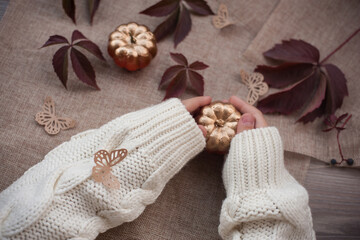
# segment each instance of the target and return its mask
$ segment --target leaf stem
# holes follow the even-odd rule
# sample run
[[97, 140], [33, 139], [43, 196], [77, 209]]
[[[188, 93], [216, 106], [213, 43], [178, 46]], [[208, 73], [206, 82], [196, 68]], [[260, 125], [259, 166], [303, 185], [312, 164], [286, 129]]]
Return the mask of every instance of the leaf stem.
[[360, 32], [360, 28], [358, 29], [353, 33], [341, 44], [326, 57], [319, 63], [322, 64], [328, 60], [331, 56], [339, 50], [348, 42], [358, 33]]
[[[343, 155], [340, 142], [339, 137], [341, 131], [339, 130], [337, 130], [337, 140], [339, 151], [341, 158], [341, 162], [337, 164], [341, 164], [344, 161], [346, 161], [343, 156]], [[352, 116], [351, 113], [349, 116], [342, 125], [341, 127], [343, 128], [345, 126]]]

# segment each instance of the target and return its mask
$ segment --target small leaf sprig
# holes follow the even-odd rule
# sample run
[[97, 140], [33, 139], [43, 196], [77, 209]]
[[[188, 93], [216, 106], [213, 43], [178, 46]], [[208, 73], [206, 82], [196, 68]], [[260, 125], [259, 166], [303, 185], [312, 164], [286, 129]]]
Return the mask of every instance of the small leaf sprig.
[[143, 14], [156, 17], [162, 17], [170, 15], [166, 20], [156, 27], [154, 31], [157, 41], [160, 41], [170, 34], [175, 31], [174, 36], [174, 48], [182, 41], [183, 41], [190, 31], [192, 23], [190, 15], [190, 11], [195, 14], [203, 16], [214, 15], [214, 13], [209, 6], [205, 0], [161, 0], [159, 2], [140, 12], [140, 14]]
[[355, 161], [351, 158], [345, 159], [342, 152], [339, 136], [340, 136], [340, 132], [346, 129], [345, 126], [351, 118], [352, 116], [351, 114], [345, 113], [338, 117], [337, 117], [333, 114], [327, 117], [324, 121], [324, 123], [329, 127], [321, 131], [325, 132], [329, 132], [335, 129], [337, 132], [337, 141], [339, 150], [340, 158], [341, 156], [341, 161], [339, 162], [338, 163], [336, 159], [331, 159], [330, 163], [333, 165], [339, 165], [343, 162], [346, 161], [346, 163], [351, 166], [354, 162]]
[[[75, 0], [62, 0], [62, 5], [64, 10], [68, 17], [70, 17], [75, 24], [76, 24], [75, 13]], [[89, 5], [90, 21], [91, 25], [93, 23], [93, 19], [96, 12], [99, 6], [100, 2], [100, 0], [89, 0]]]
[[88, 39], [78, 30], [74, 30], [71, 39], [71, 44], [65, 37], [58, 35], [49, 36], [51, 37], [47, 41], [41, 48], [59, 44], [67, 44], [57, 50], [54, 55], [52, 60], [52, 64], [55, 72], [62, 83], [67, 90], [68, 70], [68, 53], [70, 49], [70, 57], [72, 64], [73, 69], [76, 75], [80, 80], [86, 84], [91, 86], [98, 90], [100, 90], [96, 82], [96, 77], [95, 72], [90, 62], [85, 55], [75, 48], [78, 47], [83, 48], [101, 60], [106, 61], [101, 51], [97, 45]]
[[209, 66], [199, 61], [192, 62], [189, 66], [188, 61], [184, 55], [180, 53], [170, 53], [171, 58], [178, 64], [170, 67], [165, 71], [159, 84], [159, 89], [164, 86], [167, 82], [171, 81], [166, 90], [166, 94], [163, 100], [173, 97], [178, 97], [182, 95], [185, 91], [187, 86], [187, 81], [189, 80], [191, 85], [195, 91], [199, 95], [204, 95], [204, 77], [195, 71], [199, 70], [203, 70], [209, 67]]
[[302, 40], [291, 39], [288, 41], [283, 41], [264, 53], [264, 57], [283, 62], [279, 65], [275, 66], [258, 65], [254, 71], [259, 72], [264, 75], [265, 82], [271, 87], [283, 89], [282, 90], [259, 101], [257, 107], [264, 113], [278, 113], [288, 115], [306, 106], [297, 122], [307, 123], [314, 120], [318, 117], [331, 115], [342, 105], [344, 97], [348, 95], [347, 81], [344, 74], [336, 65], [329, 63], [325, 63], [329, 58], [349, 41], [360, 31], [358, 28], [352, 35], [347, 38], [344, 42], [320, 62], [320, 54], [318, 49], [314, 46]]

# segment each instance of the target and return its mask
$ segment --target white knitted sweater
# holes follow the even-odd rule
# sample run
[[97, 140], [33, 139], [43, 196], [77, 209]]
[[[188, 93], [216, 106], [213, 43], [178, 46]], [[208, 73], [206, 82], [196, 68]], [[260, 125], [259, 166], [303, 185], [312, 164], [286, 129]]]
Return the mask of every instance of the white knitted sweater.
[[223, 170], [223, 179], [227, 196], [222, 206], [220, 219], [219, 232], [223, 239], [253, 239], [266, 240], [270, 239], [283, 240], [306, 240], [315, 239], [315, 234], [313, 230], [311, 213], [308, 204], [308, 196], [307, 192], [288, 172], [284, 167], [283, 150], [282, 142], [278, 130], [274, 127], [268, 127], [245, 131], [235, 136], [232, 140], [230, 149]]
[[[79, 240], [94, 239], [99, 233], [123, 223], [133, 221], [143, 212], [145, 206], [154, 202], [170, 178], [176, 174], [184, 164], [205, 148], [204, 137], [192, 117], [178, 99], [172, 99], [160, 104], [122, 116], [95, 130], [90, 130], [76, 135], [47, 154], [43, 161], [29, 169], [23, 176], [0, 194], [0, 239], [75, 239]], [[220, 221], [219, 232], [224, 239], [313, 239], [314, 235], [306, 191], [286, 171], [283, 164], [283, 155], [280, 136], [275, 128], [266, 128], [243, 132], [234, 138], [223, 172], [224, 182], [227, 192], [227, 198], [223, 204]], [[94, 154], [101, 149], [109, 151], [126, 147], [128, 151], [127, 157], [112, 168], [112, 172], [120, 182], [120, 189], [109, 189], [91, 178]]]

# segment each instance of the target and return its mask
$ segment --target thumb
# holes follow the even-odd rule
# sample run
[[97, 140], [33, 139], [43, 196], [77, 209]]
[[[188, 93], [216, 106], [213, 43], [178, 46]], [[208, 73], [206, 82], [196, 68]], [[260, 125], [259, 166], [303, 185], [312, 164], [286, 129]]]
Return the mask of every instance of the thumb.
[[242, 115], [238, 123], [237, 128], [237, 133], [240, 133], [246, 130], [249, 130], [254, 129], [255, 123], [255, 117], [250, 113], [246, 113]]

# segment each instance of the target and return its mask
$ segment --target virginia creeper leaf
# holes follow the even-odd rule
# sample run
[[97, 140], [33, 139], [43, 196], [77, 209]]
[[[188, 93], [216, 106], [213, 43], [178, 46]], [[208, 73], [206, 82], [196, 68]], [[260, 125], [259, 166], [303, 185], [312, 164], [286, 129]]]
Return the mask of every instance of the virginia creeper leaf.
[[202, 0], [185, 0], [186, 2], [191, 8], [194, 12], [200, 15], [206, 16], [209, 15], [214, 15], [214, 13], [208, 5], [206, 1]]
[[85, 49], [100, 59], [104, 61], [106, 61], [101, 51], [98, 46], [94, 43], [88, 40], [84, 40], [75, 44], [75, 46], [79, 46]]
[[181, 65], [184, 65], [186, 67], [188, 66], [188, 62], [184, 55], [180, 53], [170, 53], [171, 58], [176, 62]]
[[140, 14], [145, 14], [151, 16], [161, 17], [166, 16], [170, 14], [176, 10], [179, 6], [179, 1], [177, 0], [161, 0], [161, 1], [140, 12]]
[[158, 89], [159, 89], [170, 80], [174, 78], [180, 71], [185, 69], [185, 67], [181, 65], [176, 65], [169, 68], [165, 71], [163, 75], [160, 83]]
[[265, 52], [263, 56], [277, 60], [295, 63], [315, 63], [319, 62], [319, 58], [320, 56], [319, 51], [317, 48], [306, 42], [301, 40], [290, 39], [289, 41], [284, 40], [281, 44], [277, 44], [271, 49]]
[[187, 36], [191, 29], [191, 24], [192, 24], [190, 16], [190, 13], [186, 7], [183, 7], [183, 8], [180, 14], [177, 26], [175, 30], [174, 37], [174, 45], [175, 49], [176, 47], [181, 41], [185, 39], [186, 35]]
[[97, 85], [95, 78], [95, 73], [91, 64], [84, 54], [74, 48], [72, 48], [70, 54], [70, 56], [74, 72], [81, 81], [97, 89], [97, 90], [101, 90], [100, 89]]
[[68, 70], [68, 48], [69, 50], [70, 46], [64, 46], [59, 49], [56, 52], [53, 57], [52, 62], [54, 70], [60, 80], [64, 86], [66, 88], [67, 88]]
[[181, 96], [184, 92], [186, 88], [186, 70], [181, 70], [170, 83], [166, 90], [166, 95], [164, 98], [164, 100], [172, 97], [177, 97]]
[[72, 34], [71, 41], [72, 43], [77, 40], [82, 39], [87, 39], [80, 31], [76, 30], [74, 30]]
[[52, 35], [54, 36], [50, 36], [50, 37], [47, 41], [41, 48], [57, 44], [62, 44], [66, 43], [69, 44], [68, 40], [64, 37], [59, 35]]
[[203, 76], [196, 72], [191, 70], [188, 70], [188, 74], [190, 82], [193, 88], [194, 88], [198, 95], [204, 95], [204, 83]]
[[265, 82], [271, 87], [276, 88], [283, 88], [299, 81], [308, 76], [313, 70], [313, 65], [306, 63], [284, 63], [277, 66], [271, 66], [261, 65], [256, 67], [255, 72], [261, 73], [264, 77]]
[[99, 6], [100, 2], [100, 0], [89, 0], [89, 5], [90, 19], [90, 23], [92, 24], [94, 16]]
[[68, 16], [68, 18], [69, 16], [76, 25], [75, 14], [75, 5], [74, 0], [62, 0], [62, 5], [65, 12]]
[[178, 20], [178, 16], [180, 12], [180, 11], [179, 7], [173, 14], [158, 26], [157, 27], [154, 31], [154, 35], [155, 35], [157, 41], [160, 41], [168, 35], [175, 31], [175, 28]]
[[188, 67], [194, 70], [203, 70], [209, 67], [209, 66], [203, 63], [203, 62], [196, 61], [194, 62]]

